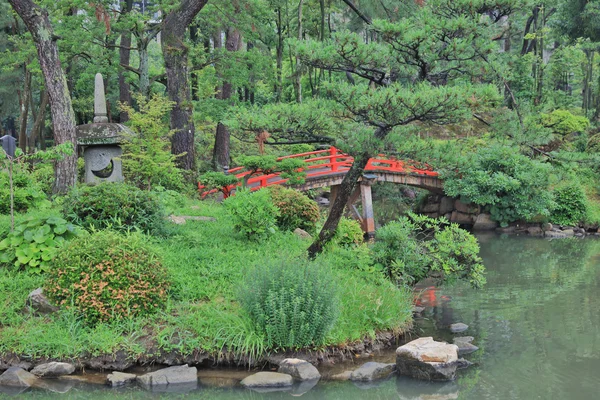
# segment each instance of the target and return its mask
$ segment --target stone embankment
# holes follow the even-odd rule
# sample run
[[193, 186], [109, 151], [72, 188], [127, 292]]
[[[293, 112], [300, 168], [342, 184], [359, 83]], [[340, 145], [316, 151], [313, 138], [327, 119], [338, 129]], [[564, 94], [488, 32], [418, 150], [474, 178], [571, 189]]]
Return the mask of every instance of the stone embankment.
[[506, 227], [500, 227], [498, 223], [492, 220], [490, 214], [484, 212], [480, 206], [472, 203], [465, 203], [458, 199], [440, 195], [433, 194], [428, 196], [425, 202], [420, 206], [418, 211], [423, 214], [433, 218], [445, 217], [449, 221], [471, 229], [475, 231], [495, 231], [508, 234], [521, 234], [540, 237], [553, 238], [583, 237], [590, 235], [600, 236], [599, 225], [565, 226], [554, 225], [550, 223], [514, 223]]

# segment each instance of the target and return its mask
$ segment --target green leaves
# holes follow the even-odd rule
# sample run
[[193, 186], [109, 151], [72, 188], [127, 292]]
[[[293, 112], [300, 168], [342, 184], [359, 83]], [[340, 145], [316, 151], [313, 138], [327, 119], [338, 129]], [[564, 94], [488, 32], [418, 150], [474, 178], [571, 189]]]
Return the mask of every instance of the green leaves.
[[30, 217], [15, 227], [14, 231], [9, 233], [7, 237], [0, 241], [0, 263], [11, 265], [17, 268], [25, 269], [29, 272], [36, 273], [46, 272], [50, 267], [50, 263], [56, 255], [59, 248], [63, 245], [65, 241], [77, 236], [79, 233], [74, 225], [61, 218], [52, 215], [51, 217], [37, 218]]

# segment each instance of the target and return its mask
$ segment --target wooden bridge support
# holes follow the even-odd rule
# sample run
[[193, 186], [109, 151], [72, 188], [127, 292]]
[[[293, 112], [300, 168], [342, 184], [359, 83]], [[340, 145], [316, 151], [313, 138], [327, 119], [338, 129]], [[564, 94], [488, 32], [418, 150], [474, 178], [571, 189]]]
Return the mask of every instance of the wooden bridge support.
[[[350, 197], [346, 206], [349, 212], [353, 214], [358, 219], [365, 234], [368, 240], [373, 239], [375, 234], [375, 227], [373, 207], [371, 187], [377, 180], [377, 176], [372, 174], [365, 174], [360, 184]], [[340, 185], [331, 185], [329, 202], [333, 204], [338, 193]], [[360, 197], [362, 205], [362, 216], [358, 211], [354, 204], [359, 198]]]

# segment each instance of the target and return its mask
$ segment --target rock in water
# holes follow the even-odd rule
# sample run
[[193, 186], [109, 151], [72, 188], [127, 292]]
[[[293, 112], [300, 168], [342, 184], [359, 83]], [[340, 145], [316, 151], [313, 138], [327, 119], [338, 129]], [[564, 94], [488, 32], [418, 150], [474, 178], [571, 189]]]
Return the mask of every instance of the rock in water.
[[440, 381], [454, 380], [457, 367], [458, 355], [458, 347], [454, 344], [450, 344], [434, 341], [432, 337], [423, 337], [410, 342], [400, 347], [396, 351], [396, 366], [399, 374], [413, 377], [421, 380]]
[[463, 323], [455, 323], [450, 325], [450, 331], [453, 333], [459, 333], [467, 330], [469, 326]]
[[175, 366], [163, 369], [140, 376], [137, 376], [137, 381], [144, 386], [149, 387], [169, 385], [180, 384], [197, 384], [197, 369], [194, 367], [190, 367], [187, 364], [179, 366]]
[[131, 383], [135, 381], [137, 377], [135, 374], [124, 373], [115, 371], [107, 376], [107, 385], [114, 387], [121, 386]]
[[272, 372], [259, 372], [249, 376], [242, 380], [241, 384], [246, 387], [251, 388], [281, 387], [290, 386], [293, 384], [293, 379], [291, 375], [287, 374]]
[[304, 360], [298, 359], [289, 358], [283, 360], [279, 366], [278, 372], [291, 375], [293, 379], [301, 381], [309, 380], [320, 379], [321, 376], [317, 368], [310, 363]]
[[368, 382], [381, 379], [384, 379], [394, 372], [395, 368], [395, 364], [389, 364], [373, 362], [367, 362], [357, 369], [351, 373], [350, 380], [355, 381]]
[[18, 367], [11, 367], [3, 373], [0, 377], [0, 386], [23, 387], [29, 387], [35, 384], [38, 378], [34, 375]]
[[35, 367], [31, 372], [35, 375], [39, 377], [49, 378], [58, 377], [64, 375], [68, 375], [72, 374], [75, 370], [75, 366], [71, 364], [67, 363], [57, 362], [51, 362], [49, 363], [41, 364]]
[[453, 338], [453, 342], [454, 344], [458, 344], [460, 342], [467, 343], [471, 343], [474, 339], [474, 337], [470, 336], [459, 336]]
[[453, 343], [458, 346], [458, 355], [460, 356], [464, 355], [469, 354], [478, 350], [479, 348], [471, 343], [475, 339], [471, 336], [466, 336], [462, 337], [457, 337], [453, 338]]

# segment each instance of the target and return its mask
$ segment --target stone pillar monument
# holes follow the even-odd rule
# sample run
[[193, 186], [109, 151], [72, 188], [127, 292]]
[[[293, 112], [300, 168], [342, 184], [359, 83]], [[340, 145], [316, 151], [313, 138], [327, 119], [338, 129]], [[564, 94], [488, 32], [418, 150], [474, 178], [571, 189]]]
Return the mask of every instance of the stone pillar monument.
[[85, 182], [91, 184], [103, 182], [119, 182], [123, 180], [121, 156], [122, 152], [120, 145], [127, 137], [133, 137], [133, 132], [123, 125], [108, 122], [103, 78], [99, 72], [95, 77], [94, 116], [93, 123], [91, 124], [77, 126], [77, 144], [84, 149], [83, 154], [85, 165]]

